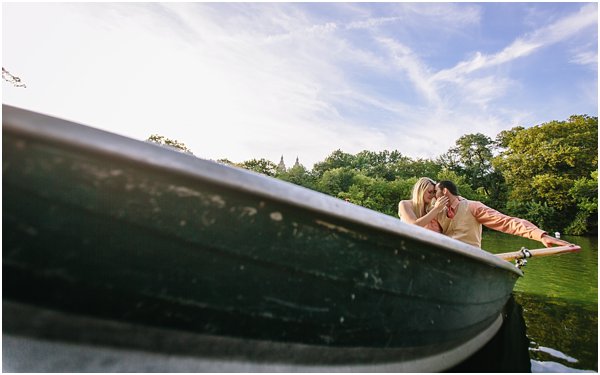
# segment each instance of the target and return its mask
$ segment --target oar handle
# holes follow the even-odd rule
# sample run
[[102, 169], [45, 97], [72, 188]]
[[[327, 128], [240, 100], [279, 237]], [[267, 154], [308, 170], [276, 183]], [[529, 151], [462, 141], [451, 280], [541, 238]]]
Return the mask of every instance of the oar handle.
[[528, 257], [536, 257], [553, 255], [565, 253], [576, 252], [580, 251], [581, 247], [577, 245], [572, 244], [572, 245], [563, 246], [546, 248], [527, 250], [530, 255], [526, 256], [524, 251], [520, 251], [497, 254], [494, 254], [500, 258], [508, 261], [516, 259], [522, 259]]

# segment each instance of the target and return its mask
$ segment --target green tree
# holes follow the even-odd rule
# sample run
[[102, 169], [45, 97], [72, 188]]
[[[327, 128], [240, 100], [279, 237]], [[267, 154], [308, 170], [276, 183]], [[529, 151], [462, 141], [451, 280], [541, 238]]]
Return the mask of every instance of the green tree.
[[[578, 209], [578, 201], [574, 194], [570, 193], [579, 179], [590, 176], [590, 173], [597, 170], [598, 154], [598, 126], [597, 117], [580, 115], [571, 117], [565, 121], [553, 121], [525, 129], [521, 127], [502, 133], [498, 136], [499, 144], [505, 149], [494, 160], [494, 165], [500, 169], [509, 188], [509, 199], [514, 202], [534, 202], [542, 207], [554, 210], [557, 222], [551, 224], [558, 229], [566, 227], [574, 220]], [[516, 204], [510, 204], [514, 208]]]
[[323, 162], [316, 163], [313, 167], [313, 173], [318, 179], [327, 171], [339, 168], [348, 168], [352, 167], [352, 163], [354, 159], [353, 155], [346, 153], [338, 149], [328, 156], [326, 158]]
[[565, 230], [569, 234], [580, 235], [591, 232], [597, 234], [598, 224], [598, 170], [591, 172], [591, 178], [583, 177], [575, 181], [575, 182], [569, 193], [575, 201], [578, 209], [576, 217]]
[[183, 143], [176, 140], [169, 139], [164, 136], [156, 134], [152, 134], [146, 141], [162, 145], [165, 145], [179, 150], [186, 153], [193, 155], [192, 151]]
[[411, 178], [415, 178], [415, 182], [419, 177], [426, 177], [435, 178], [436, 175], [442, 171], [442, 166], [434, 160], [418, 158], [416, 159], [407, 158], [404, 160], [399, 161], [395, 164], [396, 168], [396, 178], [402, 178], [406, 179]]
[[521, 126], [516, 126], [509, 130], [505, 130], [500, 132], [496, 137], [496, 143], [498, 147], [503, 148], [505, 149], [509, 147], [510, 142], [514, 139], [519, 132], [525, 130], [525, 128]]
[[410, 196], [410, 192], [417, 179], [412, 179], [408, 183], [404, 180], [388, 181], [382, 178], [373, 178], [360, 173], [354, 176], [353, 183], [347, 192], [339, 192], [338, 197], [349, 201], [355, 204], [392, 216], [397, 217], [398, 203], [403, 197]]
[[404, 178], [430, 176], [435, 176], [441, 169], [440, 164], [435, 161], [427, 159], [418, 159], [414, 160], [404, 155], [398, 150], [390, 151], [386, 150], [378, 152], [364, 150], [354, 155], [346, 153], [340, 150], [336, 150], [322, 162], [314, 164], [313, 172], [316, 178], [320, 178], [326, 171], [338, 168], [345, 168], [354, 170], [370, 177], [378, 178], [382, 178], [388, 181], [393, 181], [399, 178]]
[[454, 171], [459, 175], [464, 177], [473, 190], [479, 190], [483, 200], [485, 203], [495, 207], [503, 207], [506, 199], [506, 192], [504, 180], [502, 174], [495, 170], [492, 164], [493, 156], [493, 151], [498, 144], [490, 138], [480, 133], [462, 135], [456, 142], [456, 146], [452, 148], [438, 159], [448, 169]]
[[388, 181], [394, 181], [398, 175], [398, 166], [403, 162], [409, 161], [410, 159], [403, 156], [398, 150], [390, 151], [386, 150], [379, 152], [364, 150], [355, 155], [351, 163], [353, 168], [361, 172], [367, 176], [377, 178], [382, 178]]
[[3, 67], [2, 68], [2, 77], [6, 82], [10, 83], [15, 87], [26, 88], [26, 86], [19, 77], [15, 76], [9, 72]]
[[292, 168], [285, 170], [280, 169], [279, 167], [276, 176], [279, 179], [312, 189], [316, 189], [315, 180], [310, 172], [301, 164], [295, 164]]
[[236, 165], [240, 167], [246, 169], [273, 177], [276, 174], [277, 166], [276, 164], [268, 160], [262, 158], [260, 159], [252, 159], [238, 164]]
[[218, 163], [232, 166], [236, 166], [236, 164], [228, 159], [224, 158], [223, 159], [219, 159], [215, 161]]
[[340, 192], [347, 192], [354, 183], [354, 178], [358, 173], [354, 169], [340, 167], [325, 171], [321, 177], [317, 180], [316, 185], [317, 190], [326, 194], [338, 197]]
[[382, 186], [381, 181], [363, 174], [356, 174], [353, 179], [353, 183], [346, 192], [340, 192], [337, 196], [343, 199], [346, 199], [351, 202], [377, 211], [381, 211], [384, 205], [383, 202], [384, 198], [381, 194]]
[[454, 171], [448, 169], [444, 169], [437, 174], [437, 181], [446, 180], [452, 181], [456, 185], [458, 189], [459, 195], [467, 199], [472, 200], [482, 201], [484, 197], [483, 197], [481, 193], [473, 189], [464, 177], [459, 175]]
[[537, 226], [549, 232], [559, 231], [561, 227], [561, 223], [557, 215], [557, 210], [545, 202], [533, 201], [521, 201], [511, 200], [507, 203], [506, 210], [513, 216], [518, 217], [529, 221], [533, 223]]

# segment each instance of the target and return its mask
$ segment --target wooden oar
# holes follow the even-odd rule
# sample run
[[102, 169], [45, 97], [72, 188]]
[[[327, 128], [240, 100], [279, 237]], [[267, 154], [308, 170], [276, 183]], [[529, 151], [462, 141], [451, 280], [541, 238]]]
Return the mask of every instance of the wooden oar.
[[495, 255], [501, 259], [509, 261], [517, 259], [522, 259], [532, 257], [538, 257], [547, 256], [565, 253], [576, 252], [580, 251], [581, 247], [577, 245], [567, 245], [569, 246], [564, 246], [545, 248], [529, 250], [524, 248], [519, 251], [496, 254]]

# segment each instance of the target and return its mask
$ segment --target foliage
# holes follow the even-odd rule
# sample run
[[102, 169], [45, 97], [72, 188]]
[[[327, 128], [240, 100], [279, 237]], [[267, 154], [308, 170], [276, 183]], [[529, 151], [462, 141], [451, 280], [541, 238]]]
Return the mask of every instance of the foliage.
[[287, 170], [282, 171], [278, 169], [276, 176], [279, 179], [312, 189], [316, 191], [316, 182], [311, 173], [302, 165], [298, 164]]
[[308, 170], [297, 162], [290, 170], [264, 159], [254, 159], [237, 164], [225, 159], [217, 161], [226, 164], [235, 165], [315, 190], [396, 217], [398, 201], [411, 198], [412, 186], [423, 175], [438, 180], [451, 180], [457, 185], [460, 195], [468, 199], [480, 201], [507, 214], [525, 219], [550, 232], [556, 231], [577, 235], [597, 232], [598, 199], [597, 142], [598, 138], [597, 117], [572, 116], [566, 121], [554, 121], [529, 128], [519, 126], [499, 133], [494, 140], [480, 133], [464, 135], [457, 140], [454, 146], [436, 159], [413, 159], [404, 155], [399, 150], [377, 152], [364, 150], [354, 155], [338, 149]]
[[598, 170], [591, 172], [591, 178], [583, 177], [575, 181], [573, 187], [569, 190], [569, 194], [576, 203], [578, 211], [576, 216], [572, 223], [565, 229], [565, 232], [574, 235], [581, 235], [587, 233], [597, 233], [598, 221]]
[[154, 143], [161, 145], [165, 145], [176, 149], [189, 154], [193, 154], [191, 150], [183, 143], [176, 140], [169, 139], [164, 136], [156, 134], [152, 134], [146, 141]]
[[465, 177], [471, 186], [485, 186], [485, 176], [492, 171], [491, 162], [493, 141], [488, 137], [480, 133], [476, 134], [470, 134], [461, 136], [456, 142], [456, 147], [451, 148], [447, 153], [456, 155], [453, 159], [457, 162], [453, 169], [463, 172], [461, 174]]
[[492, 162], [494, 156], [492, 151], [497, 148], [497, 143], [490, 138], [480, 133], [463, 135], [455, 142], [456, 146], [450, 149], [447, 153], [442, 155], [438, 160], [446, 169], [454, 171], [465, 179], [472, 189], [480, 192], [480, 200], [491, 206], [498, 207], [502, 206], [506, 197], [506, 192], [503, 175], [493, 167]]
[[501, 131], [497, 136], [496, 139], [496, 145], [501, 148], [508, 148], [510, 143], [520, 131], [525, 130], [525, 128], [521, 126], [520, 126], [515, 127], [511, 128], [513, 129]]
[[518, 127], [502, 133], [498, 137], [498, 142], [504, 149], [492, 162], [500, 169], [505, 179], [506, 186], [509, 190], [509, 200], [516, 202], [536, 202], [554, 210], [557, 222], [552, 224], [558, 228], [581, 228], [580, 224], [569, 226], [574, 221], [582, 222], [581, 216], [576, 218], [576, 213], [584, 207], [587, 197], [579, 195], [585, 191], [575, 187], [577, 181], [597, 170], [598, 154], [598, 126], [597, 117], [581, 115], [571, 117], [566, 121], [554, 121], [529, 128]]
[[443, 166], [430, 159], [423, 159], [419, 158], [414, 160], [406, 157], [406, 160], [397, 162], [395, 167], [396, 169], [396, 178], [400, 178], [405, 179], [415, 178], [415, 183], [418, 178], [428, 176], [436, 176], [443, 170]]
[[591, 178], [583, 177], [575, 181], [573, 188], [568, 193], [576, 200], [578, 208], [591, 214], [598, 212], [598, 170], [596, 170], [591, 173]]
[[228, 159], [224, 158], [225, 159], [219, 159], [215, 161], [218, 163], [232, 166], [236, 166], [236, 164]]
[[237, 166], [256, 172], [264, 174], [268, 176], [275, 176], [277, 168], [276, 164], [263, 158], [259, 159], [254, 159], [247, 161], [245, 161], [237, 165]]
[[553, 177], [558, 176], [573, 180], [586, 175], [597, 168], [597, 158], [598, 126], [596, 117], [580, 116], [573, 116], [567, 121], [554, 121], [526, 129], [516, 130], [508, 141], [504, 141], [506, 149], [497, 160], [497, 164], [504, 167], [503, 171], [507, 182], [513, 187], [511, 197], [524, 195], [523, 190], [530, 192], [532, 187], [530, 182], [535, 176], [545, 174]]
[[393, 181], [399, 175], [399, 167], [406, 164], [410, 159], [404, 156], [397, 150], [391, 152], [387, 150], [380, 152], [375, 152], [364, 150], [355, 155], [352, 163], [352, 167], [367, 176], [375, 178], [381, 178], [387, 181]]
[[10, 83], [15, 87], [19, 87], [26, 88], [26, 86], [19, 77], [13, 75], [9, 72], [3, 67], [2, 68], [2, 77], [5, 81]]
[[[580, 235], [584, 234], [588, 232], [588, 222], [591, 216], [587, 212], [583, 211], [579, 211], [575, 216], [574, 220], [565, 228], [564, 232], [568, 234], [576, 235]], [[597, 231], [597, 220], [596, 222], [596, 233]]]
[[393, 216], [397, 216], [397, 208], [400, 197], [410, 196], [410, 192], [416, 179], [407, 183], [403, 180], [398, 180], [391, 182], [381, 178], [374, 178], [361, 174], [357, 174], [354, 179], [354, 183], [352, 184], [347, 192], [339, 192], [338, 197], [359, 205]]
[[533, 223], [540, 228], [550, 232], [558, 231], [560, 228], [560, 220], [557, 219], [556, 210], [545, 202], [526, 201], [526, 202], [513, 200], [508, 202], [507, 207], [506, 214], [527, 220]]
[[355, 176], [359, 173], [352, 169], [340, 167], [324, 172], [322, 177], [317, 180], [316, 187], [318, 191], [334, 196], [338, 196], [338, 193], [343, 192], [348, 192], [351, 186], [353, 185]]
[[321, 178], [325, 172], [333, 169], [347, 167], [351, 167], [354, 156], [350, 154], [344, 152], [338, 149], [330, 155], [322, 162], [315, 164], [313, 168], [313, 173], [317, 178]]
[[398, 150], [390, 151], [386, 150], [379, 152], [375, 152], [364, 150], [354, 155], [346, 153], [340, 150], [336, 150], [322, 162], [315, 164], [313, 171], [315, 178], [321, 178], [327, 171], [339, 168], [343, 168], [356, 171], [366, 176], [383, 179], [390, 182], [400, 178], [406, 179], [411, 177], [434, 176], [443, 168], [433, 160], [425, 159], [418, 159], [414, 160], [403, 155]]
[[438, 173], [436, 181], [447, 180], [454, 182], [458, 189], [459, 195], [470, 200], [474, 200], [481, 201], [483, 197], [479, 192], [475, 191], [467, 181], [466, 178], [451, 170], [445, 169]]

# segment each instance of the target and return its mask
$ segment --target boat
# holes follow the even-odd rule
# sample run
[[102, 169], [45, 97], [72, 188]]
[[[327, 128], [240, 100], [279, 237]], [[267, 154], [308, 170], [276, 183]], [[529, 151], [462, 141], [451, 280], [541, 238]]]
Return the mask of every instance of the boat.
[[[20, 340], [32, 340], [26, 347], [45, 344], [55, 354], [57, 344], [97, 350], [99, 346], [127, 353], [138, 350], [156, 357], [143, 357], [143, 364], [156, 363], [161, 372], [175, 369], [171, 355], [180, 355], [195, 363], [192, 371], [251, 371], [438, 372], [455, 366], [486, 344], [502, 326], [502, 310], [522, 272], [510, 263], [480, 249], [374, 211], [284, 181], [62, 119], [3, 104], [3, 207], [3, 341], [19, 345]], [[3, 356], [4, 368], [19, 368], [18, 364]], [[118, 370], [140, 370], [125, 366]], [[71, 370], [95, 370], [83, 367]]]

